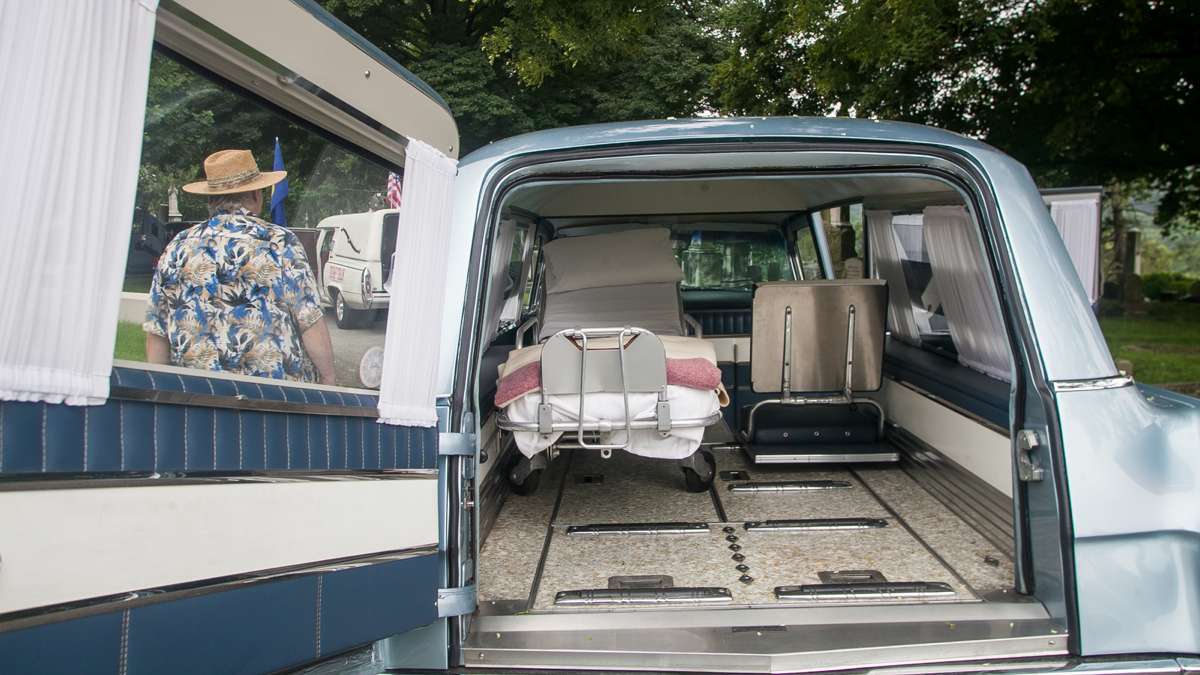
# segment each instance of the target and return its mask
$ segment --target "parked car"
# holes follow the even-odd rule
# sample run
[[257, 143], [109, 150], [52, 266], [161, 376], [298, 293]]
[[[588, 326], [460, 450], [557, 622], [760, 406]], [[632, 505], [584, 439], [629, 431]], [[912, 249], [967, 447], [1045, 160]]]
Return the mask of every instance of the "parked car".
[[[310, 0], [175, 0], [159, 5], [153, 38], [173, 67], [194, 68], [227, 93], [270, 105], [391, 172], [405, 165], [406, 219], [386, 210], [324, 219], [317, 257], [323, 295], [347, 326], [388, 305], [389, 324], [382, 393], [119, 362], [95, 405], [0, 400], [0, 672], [279, 672], [316, 666], [326, 672], [505, 671], [1183, 673], [1200, 667], [1200, 401], [1137, 383], [1116, 369], [1076, 270], [1029, 173], [1017, 160], [971, 138], [924, 126], [843, 118], [721, 118], [627, 122], [542, 131], [487, 144], [459, 161], [454, 115], [435, 92]], [[402, 245], [395, 273], [413, 277], [387, 292], [389, 224]]]
[[382, 209], [360, 213], [346, 214], [327, 217], [318, 223], [316, 273], [321, 300], [327, 306], [333, 308], [337, 324], [342, 329], [365, 327], [388, 307], [390, 296], [385, 284], [391, 275], [392, 254], [395, 250], [398, 209]]

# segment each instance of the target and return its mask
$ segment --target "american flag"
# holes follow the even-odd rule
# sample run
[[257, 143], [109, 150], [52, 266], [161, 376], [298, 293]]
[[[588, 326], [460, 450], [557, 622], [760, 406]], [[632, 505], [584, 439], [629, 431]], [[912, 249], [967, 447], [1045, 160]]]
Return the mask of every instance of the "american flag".
[[393, 172], [389, 172], [386, 194], [386, 202], [389, 208], [399, 208], [401, 201], [401, 194], [402, 184], [401, 177], [397, 174]]

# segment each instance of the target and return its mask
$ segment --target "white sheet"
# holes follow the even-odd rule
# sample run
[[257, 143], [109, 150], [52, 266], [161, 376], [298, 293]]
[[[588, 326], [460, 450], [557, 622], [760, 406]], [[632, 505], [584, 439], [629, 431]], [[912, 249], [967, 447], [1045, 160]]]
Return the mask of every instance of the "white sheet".
[[[664, 438], [656, 430], [633, 430], [627, 452], [644, 457], [663, 459], [682, 459], [688, 457], [698, 449], [704, 434], [702, 427], [684, 429], [675, 428]], [[707, 417], [720, 409], [717, 392], [667, 385], [672, 419], [690, 419]], [[617, 392], [586, 395], [585, 421], [612, 420], [624, 421], [625, 417], [623, 396]], [[541, 401], [541, 392], [531, 392], [510, 404], [506, 410], [510, 420], [523, 423], [537, 423], [537, 408]], [[546, 438], [535, 432], [513, 432], [519, 450], [529, 458], [556, 443], [563, 433], [555, 433]], [[579, 399], [577, 395], [556, 395], [548, 397], [555, 422], [578, 422]], [[630, 394], [629, 399], [630, 412], [634, 419], [648, 419], [654, 416], [657, 403], [656, 394]], [[625, 441], [624, 429], [600, 435], [600, 443], [619, 443]]]

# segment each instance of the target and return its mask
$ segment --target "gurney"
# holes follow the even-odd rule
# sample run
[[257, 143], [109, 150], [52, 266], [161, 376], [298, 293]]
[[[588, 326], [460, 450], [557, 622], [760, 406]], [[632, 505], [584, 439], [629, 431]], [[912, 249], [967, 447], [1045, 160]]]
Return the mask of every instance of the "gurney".
[[[568, 447], [599, 450], [606, 459], [616, 449], [651, 458], [680, 460], [690, 489], [707, 489], [713, 474], [711, 458], [697, 453], [706, 427], [720, 420], [720, 407], [727, 403], [712, 347], [697, 337], [686, 337], [677, 285], [682, 275], [673, 255], [668, 230], [657, 228], [554, 240], [545, 246], [546, 282], [541, 316], [519, 328], [518, 347], [501, 368], [496, 398], [499, 428], [513, 432], [522, 459], [509, 470], [510, 482], [516, 487], [547, 464], [546, 452]], [[541, 344], [522, 347], [522, 337], [536, 327]]]

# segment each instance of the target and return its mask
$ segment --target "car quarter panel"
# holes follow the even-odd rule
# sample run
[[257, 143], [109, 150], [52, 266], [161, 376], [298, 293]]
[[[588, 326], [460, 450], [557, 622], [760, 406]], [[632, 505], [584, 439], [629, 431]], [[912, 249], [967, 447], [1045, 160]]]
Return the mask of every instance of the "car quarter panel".
[[1117, 389], [1059, 392], [1058, 400], [1074, 528], [1080, 642], [1084, 655], [1136, 652], [1200, 653], [1200, 400], [1149, 387], [1126, 386]]

